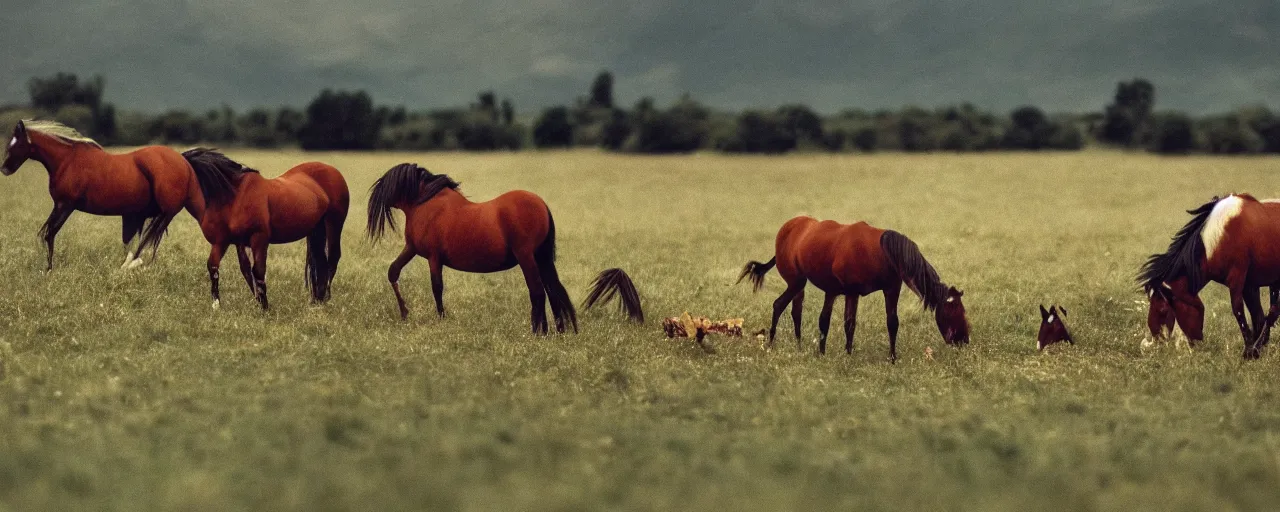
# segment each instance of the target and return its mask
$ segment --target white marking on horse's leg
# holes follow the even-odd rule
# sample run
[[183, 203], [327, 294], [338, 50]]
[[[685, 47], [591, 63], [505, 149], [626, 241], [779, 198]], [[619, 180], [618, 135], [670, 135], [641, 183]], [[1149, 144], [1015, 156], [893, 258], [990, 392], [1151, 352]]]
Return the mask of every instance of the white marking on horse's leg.
[[1213, 208], [1203, 227], [1201, 234], [1206, 253], [1206, 259], [1211, 259], [1216, 249], [1225, 233], [1226, 227], [1230, 220], [1239, 215], [1243, 204], [1243, 198], [1233, 195], [1218, 201]]
[[1181, 346], [1185, 344], [1189, 351], [1191, 348], [1190, 340], [1187, 337], [1184, 332], [1179, 329], [1175, 329], [1175, 331], [1173, 334], [1173, 339], [1176, 346]]
[[124, 261], [121, 266], [121, 269], [126, 269], [130, 263], [135, 259], [135, 255], [133, 251], [129, 250]]
[[127, 264], [127, 269], [134, 269], [143, 265], [144, 261], [140, 256]]
[[220, 301], [219, 299], [215, 299], [212, 303], [212, 309], [216, 310], [220, 308]]

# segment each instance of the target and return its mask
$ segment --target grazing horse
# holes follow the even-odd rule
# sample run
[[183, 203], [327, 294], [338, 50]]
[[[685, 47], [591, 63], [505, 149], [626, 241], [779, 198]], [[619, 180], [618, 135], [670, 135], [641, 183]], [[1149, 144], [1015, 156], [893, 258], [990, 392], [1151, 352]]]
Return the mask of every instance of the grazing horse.
[[1074, 345], [1074, 341], [1065, 324], [1063, 319], [1067, 312], [1065, 307], [1060, 308], [1054, 304], [1047, 310], [1040, 304], [1040, 311], [1042, 319], [1037, 338], [1037, 348], [1041, 351], [1049, 345], [1064, 341]]
[[805, 215], [787, 221], [777, 233], [774, 258], [765, 263], [751, 261], [745, 267], [737, 281], [750, 276], [755, 292], [762, 288], [764, 276], [776, 265], [788, 288], [774, 301], [769, 347], [773, 346], [779, 318], [790, 302], [795, 333], [799, 346], [802, 307], [806, 283], [811, 282], [826, 294], [819, 322], [820, 333], [819, 352], [824, 353], [834, 300], [841, 295], [845, 296], [845, 351], [851, 354], [859, 298], [877, 291], [884, 292], [889, 340], [890, 362], [896, 362], [896, 340], [898, 327], [897, 304], [903, 282], [920, 297], [926, 309], [934, 311], [937, 325], [946, 343], [953, 345], [968, 344], [969, 326], [962, 301], [963, 292], [942, 282], [934, 269], [925, 259], [914, 242], [898, 232], [875, 228], [864, 222], [848, 225], [829, 220], [821, 221]]
[[485, 202], [472, 202], [458, 191], [459, 183], [444, 174], [434, 174], [416, 164], [406, 163], [391, 168], [372, 185], [368, 206], [367, 233], [375, 242], [384, 235], [388, 224], [393, 232], [397, 229], [392, 209], [400, 209], [405, 215], [405, 246], [388, 270], [388, 279], [395, 294], [402, 319], [407, 319], [408, 311], [398, 284], [401, 271], [416, 255], [426, 258], [430, 266], [431, 286], [438, 315], [444, 316], [442, 270], [447, 267], [465, 272], [484, 273], [503, 271], [519, 266], [525, 279], [531, 303], [531, 329], [534, 334], [546, 334], [548, 330], [546, 308], [549, 301], [558, 332], [564, 332], [568, 323], [577, 332], [576, 310], [559, 278], [555, 264], [555, 224], [548, 206], [539, 196], [527, 191], [511, 191]]
[[[299, 164], [278, 177], [270, 179], [214, 150], [197, 147], [183, 154], [192, 164], [207, 206], [201, 225], [202, 232], [211, 245], [208, 267], [214, 309], [220, 307], [219, 266], [227, 247], [235, 244], [241, 273], [263, 309], [268, 309], [267, 287], [265, 281], [268, 245], [289, 243], [307, 238], [307, 256], [304, 267], [313, 303], [326, 301], [341, 257], [340, 240], [350, 201], [347, 185], [341, 173], [332, 166], [317, 162]], [[246, 247], [252, 252], [252, 267]]]
[[[1211, 281], [1223, 284], [1229, 289], [1233, 314], [1244, 340], [1244, 359], [1256, 359], [1268, 341], [1270, 329], [1280, 314], [1280, 225], [1280, 203], [1274, 200], [1260, 201], [1247, 194], [1234, 194], [1212, 200], [1188, 212], [1193, 218], [1177, 232], [1165, 253], [1151, 255], [1141, 269], [1138, 279], [1149, 299], [1148, 326], [1157, 339], [1165, 329], [1171, 330], [1174, 318], [1191, 345], [1203, 339], [1204, 304], [1197, 295]], [[1270, 311], [1263, 317], [1259, 293], [1262, 287], [1270, 287]], [[1246, 308], [1253, 322], [1251, 327], [1245, 315]]]
[[[95, 215], [123, 217], [122, 237], [127, 255], [121, 268], [132, 268], [142, 264], [143, 251], [150, 247], [153, 259], [170, 222], [184, 208], [199, 221], [205, 206], [189, 163], [174, 150], [161, 146], [146, 147], [124, 154], [109, 154], [98, 143], [69, 127], [53, 121], [24, 120], [18, 122], [8, 143], [0, 172], [7, 176], [15, 173], [27, 159], [35, 160], [45, 167], [49, 176], [49, 192], [54, 204], [53, 209], [39, 233], [45, 242], [47, 251], [47, 272], [53, 269], [54, 239], [73, 212], [80, 211]], [[142, 233], [136, 250], [129, 250], [132, 239]]]

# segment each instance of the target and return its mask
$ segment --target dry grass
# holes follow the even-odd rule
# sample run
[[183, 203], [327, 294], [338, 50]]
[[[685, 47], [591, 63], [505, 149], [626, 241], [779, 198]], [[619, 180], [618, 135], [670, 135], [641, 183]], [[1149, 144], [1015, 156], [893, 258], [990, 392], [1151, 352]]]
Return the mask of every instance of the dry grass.
[[[44, 170], [33, 164], [1, 182], [0, 219], [0, 509], [565, 509], [933, 508], [938, 509], [1260, 509], [1280, 501], [1280, 448], [1275, 355], [1244, 364], [1221, 287], [1208, 290], [1207, 344], [1194, 352], [1168, 344], [1141, 350], [1145, 314], [1131, 280], [1144, 255], [1162, 249], [1189, 209], [1215, 194], [1235, 190], [1276, 197], [1275, 159], [1166, 158], [1111, 153], [745, 157], [625, 157], [585, 152], [508, 154], [311, 154], [238, 151], [231, 155], [271, 176], [307, 158], [331, 162], [346, 173], [355, 197], [332, 303], [319, 308], [307, 306], [300, 245], [273, 249], [269, 266], [273, 311], [262, 314], [238, 278], [224, 280], [222, 310], [210, 311], [204, 263], [208, 248], [190, 217], [179, 217], [154, 266], [120, 272], [119, 221], [75, 214], [61, 236], [55, 272], [42, 276], [43, 249], [33, 235], [50, 209]], [[402, 280], [413, 315], [400, 323], [384, 273], [399, 244], [369, 245], [361, 232], [367, 188], [387, 167], [410, 160], [455, 177], [474, 200], [522, 187], [544, 196], [557, 218], [561, 275], [576, 300], [601, 268], [623, 266], [638, 282], [650, 324], [630, 326], [611, 308], [582, 314], [582, 335], [535, 338], [527, 335], [527, 295], [518, 272], [478, 275], [445, 272], [448, 319], [433, 317], [424, 261], [411, 264]], [[767, 325], [769, 304], [783, 286], [773, 274], [760, 294], [732, 284], [746, 260], [768, 258], [777, 226], [796, 213], [889, 226], [915, 239], [946, 281], [966, 290], [974, 342], [963, 351], [947, 348], [915, 299], [903, 299], [899, 365], [888, 365], [881, 298], [863, 300], [854, 356], [812, 354], [820, 295], [809, 293], [803, 353], [786, 337], [768, 354], [753, 340], [719, 343], [717, 355], [664, 337], [656, 320], [686, 311], [716, 318], [745, 317], [748, 333]], [[1041, 302], [1066, 305], [1077, 344], [1034, 351]]]

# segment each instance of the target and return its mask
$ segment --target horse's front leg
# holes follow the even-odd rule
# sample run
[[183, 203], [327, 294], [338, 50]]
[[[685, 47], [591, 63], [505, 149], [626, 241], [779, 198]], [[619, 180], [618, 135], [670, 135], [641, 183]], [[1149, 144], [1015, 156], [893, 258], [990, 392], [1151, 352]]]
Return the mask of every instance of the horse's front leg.
[[208, 259], [207, 266], [210, 280], [211, 294], [213, 299], [212, 306], [214, 310], [220, 308], [220, 296], [219, 283], [220, 275], [219, 266], [225, 252], [227, 245], [222, 243], [214, 243], [211, 247], [211, 251]]
[[1250, 349], [1253, 341], [1252, 330], [1249, 325], [1245, 316], [1244, 296], [1246, 292], [1243, 275], [1237, 272], [1232, 272], [1228, 277], [1227, 281], [1230, 292], [1230, 299], [1232, 311], [1242, 336], [1244, 345], [1246, 352]]
[[269, 309], [267, 287], [265, 282], [267, 258], [269, 245], [269, 235], [263, 233], [259, 233], [252, 236], [250, 240], [250, 248], [252, 252], [253, 266], [254, 289], [255, 295], [264, 311]]
[[446, 315], [442, 297], [443, 291], [443, 279], [442, 277], [443, 267], [438, 256], [429, 260], [429, 264], [431, 284], [431, 288], [438, 316], [442, 318]]
[[[388, 279], [396, 297], [399, 310], [402, 320], [407, 320], [409, 312], [400, 290], [398, 283], [402, 270], [413, 258], [415, 254], [411, 248], [406, 246], [395, 260], [391, 264], [388, 270]], [[433, 277], [433, 283], [435, 278]]]
[[835, 293], [827, 292], [824, 299], [824, 304], [819, 317], [819, 328], [820, 332], [819, 349], [819, 354], [825, 354], [826, 344], [834, 302], [839, 295]]
[[239, 269], [251, 293], [256, 296], [256, 289], [252, 273], [252, 264], [246, 248], [240, 244], [236, 244], [235, 247], [237, 252]]
[[74, 210], [70, 205], [63, 203], [55, 203], [54, 207], [40, 231], [40, 234], [46, 243], [47, 253], [47, 265], [46, 272], [51, 271], [53, 267], [54, 241], [56, 236]]
[[899, 325], [899, 321], [897, 311], [897, 306], [901, 288], [901, 283], [887, 288], [883, 291], [886, 311], [886, 324], [889, 340], [889, 350], [890, 354], [889, 358], [891, 363], [896, 363], [897, 356], [896, 351], [896, 342]]

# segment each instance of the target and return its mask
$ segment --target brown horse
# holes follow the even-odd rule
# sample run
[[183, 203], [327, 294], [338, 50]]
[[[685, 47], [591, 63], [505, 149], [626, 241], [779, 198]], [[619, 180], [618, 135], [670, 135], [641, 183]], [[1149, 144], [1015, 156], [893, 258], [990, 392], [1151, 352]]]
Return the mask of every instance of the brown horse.
[[1060, 308], [1055, 305], [1051, 305], [1050, 309], [1046, 310], [1043, 305], [1040, 305], [1040, 311], [1042, 319], [1037, 338], [1037, 348], [1041, 351], [1049, 345], [1064, 341], [1074, 345], [1074, 341], [1063, 320], [1067, 312], [1065, 307]]
[[397, 230], [391, 209], [398, 209], [405, 213], [405, 246], [388, 270], [388, 279], [395, 294], [402, 319], [407, 318], [408, 312], [398, 284], [401, 271], [416, 255], [426, 258], [430, 266], [431, 286], [438, 315], [444, 316], [442, 270], [447, 267], [465, 272], [486, 273], [502, 271], [519, 266], [524, 275], [531, 303], [531, 327], [534, 334], [547, 334], [546, 304], [549, 300], [558, 332], [565, 332], [567, 322], [577, 332], [576, 310], [559, 278], [555, 265], [555, 224], [548, 206], [539, 196], [527, 191], [507, 192], [489, 201], [478, 203], [470, 201], [458, 191], [459, 183], [444, 174], [433, 174], [416, 164], [404, 163], [392, 168], [372, 185], [368, 206], [367, 233], [374, 241], [384, 236], [388, 223], [392, 231]]
[[769, 347], [773, 346], [779, 318], [790, 302], [795, 333], [799, 346], [802, 305], [806, 283], [811, 282], [826, 294], [819, 322], [820, 333], [819, 352], [824, 354], [833, 304], [838, 295], [845, 295], [845, 321], [846, 353], [852, 353], [858, 298], [880, 290], [884, 293], [889, 340], [890, 362], [896, 361], [896, 340], [898, 327], [897, 304], [903, 282], [921, 298], [926, 309], [934, 311], [937, 326], [947, 344], [961, 345], [969, 342], [969, 326], [962, 301], [963, 292], [942, 282], [933, 268], [925, 259], [914, 242], [897, 232], [875, 228], [863, 222], [848, 225], [801, 216], [792, 219], [783, 225], [776, 238], [775, 257], [766, 263], [751, 261], [746, 265], [738, 281], [750, 275], [754, 290], [759, 290], [768, 271], [776, 265], [779, 273], [787, 283], [787, 288], [774, 302], [772, 322], [769, 334]]
[[[340, 240], [350, 201], [347, 185], [341, 173], [333, 167], [319, 162], [302, 163], [273, 179], [263, 178], [258, 171], [244, 166], [213, 150], [198, 147], [183, 154], [192, 164], [207, 206], [201, 225], [204, 236], [212, 244], [208, 265], [214, 309], [220, 307], [219, 266], [227, 247], [235, 244], [241, 273], [263, 309], [268, 309], [267, 289], [265, 281], [268, 245], [289, 243], [307, 238], [307, 257], [304, 268], [313, 303], [326, 301], [341, 257]], [[250, 255], [246, 253], [246, 245], [252, 253], [252, 275], [250, 275]]]
[[[55, 237], [73, 212], [80, 211], [95, 215], [123, 217], [122, 237], [127, 255], [122, 268], [131, 268], [142, 264], [143, 251], [149, 247], [153, 258], [170, 222], [184, 208], [199, 221], [203, 213], [204, 204], [189, 163], [174, 150], [161, 146], [146, 147], [124, 154], [109, 154], [96, 142], [71, 128], [53, 121], [18, 121], [8, 144], [0, 171], [7, 176], [13, 174], [28, 158], [41, 163], [48, 171], [50, 195], [54, 202], [53, 210], [39, 232], [47, 248], [47, 270], [52, 270]], [[128, 250], [132, 241], [140, 232], [142, 236], [135, 250]]]
[[[1188, 212], [1193, 218], [1177, 232], [1165, 253], [1152, 255], [1142, 267], [1139, 279], [1149, 298], [1148, 326], [1157, 339], [1164, 329], [1172, 330], [1171, 315], [1192, 344], [1203, 339], [1204, 304], [1197, 295], [1210, 281], [1224, 284], [1229, 289], [1233, 314], [1244, 340], [1243, 358], [1256, 359], [1269, 339], [1270, 329], [1280, 314], [1280, 231], [1280, 202], [1260, 201], [1247, 194], [1234, 194], [1212, 200]], [[1270, 287], [1270, 312], [1263, 316], [1259, 294], [1261, 287]], [[1245, 315], [1246, 307], [1253, 322], [1251, 327]]]

